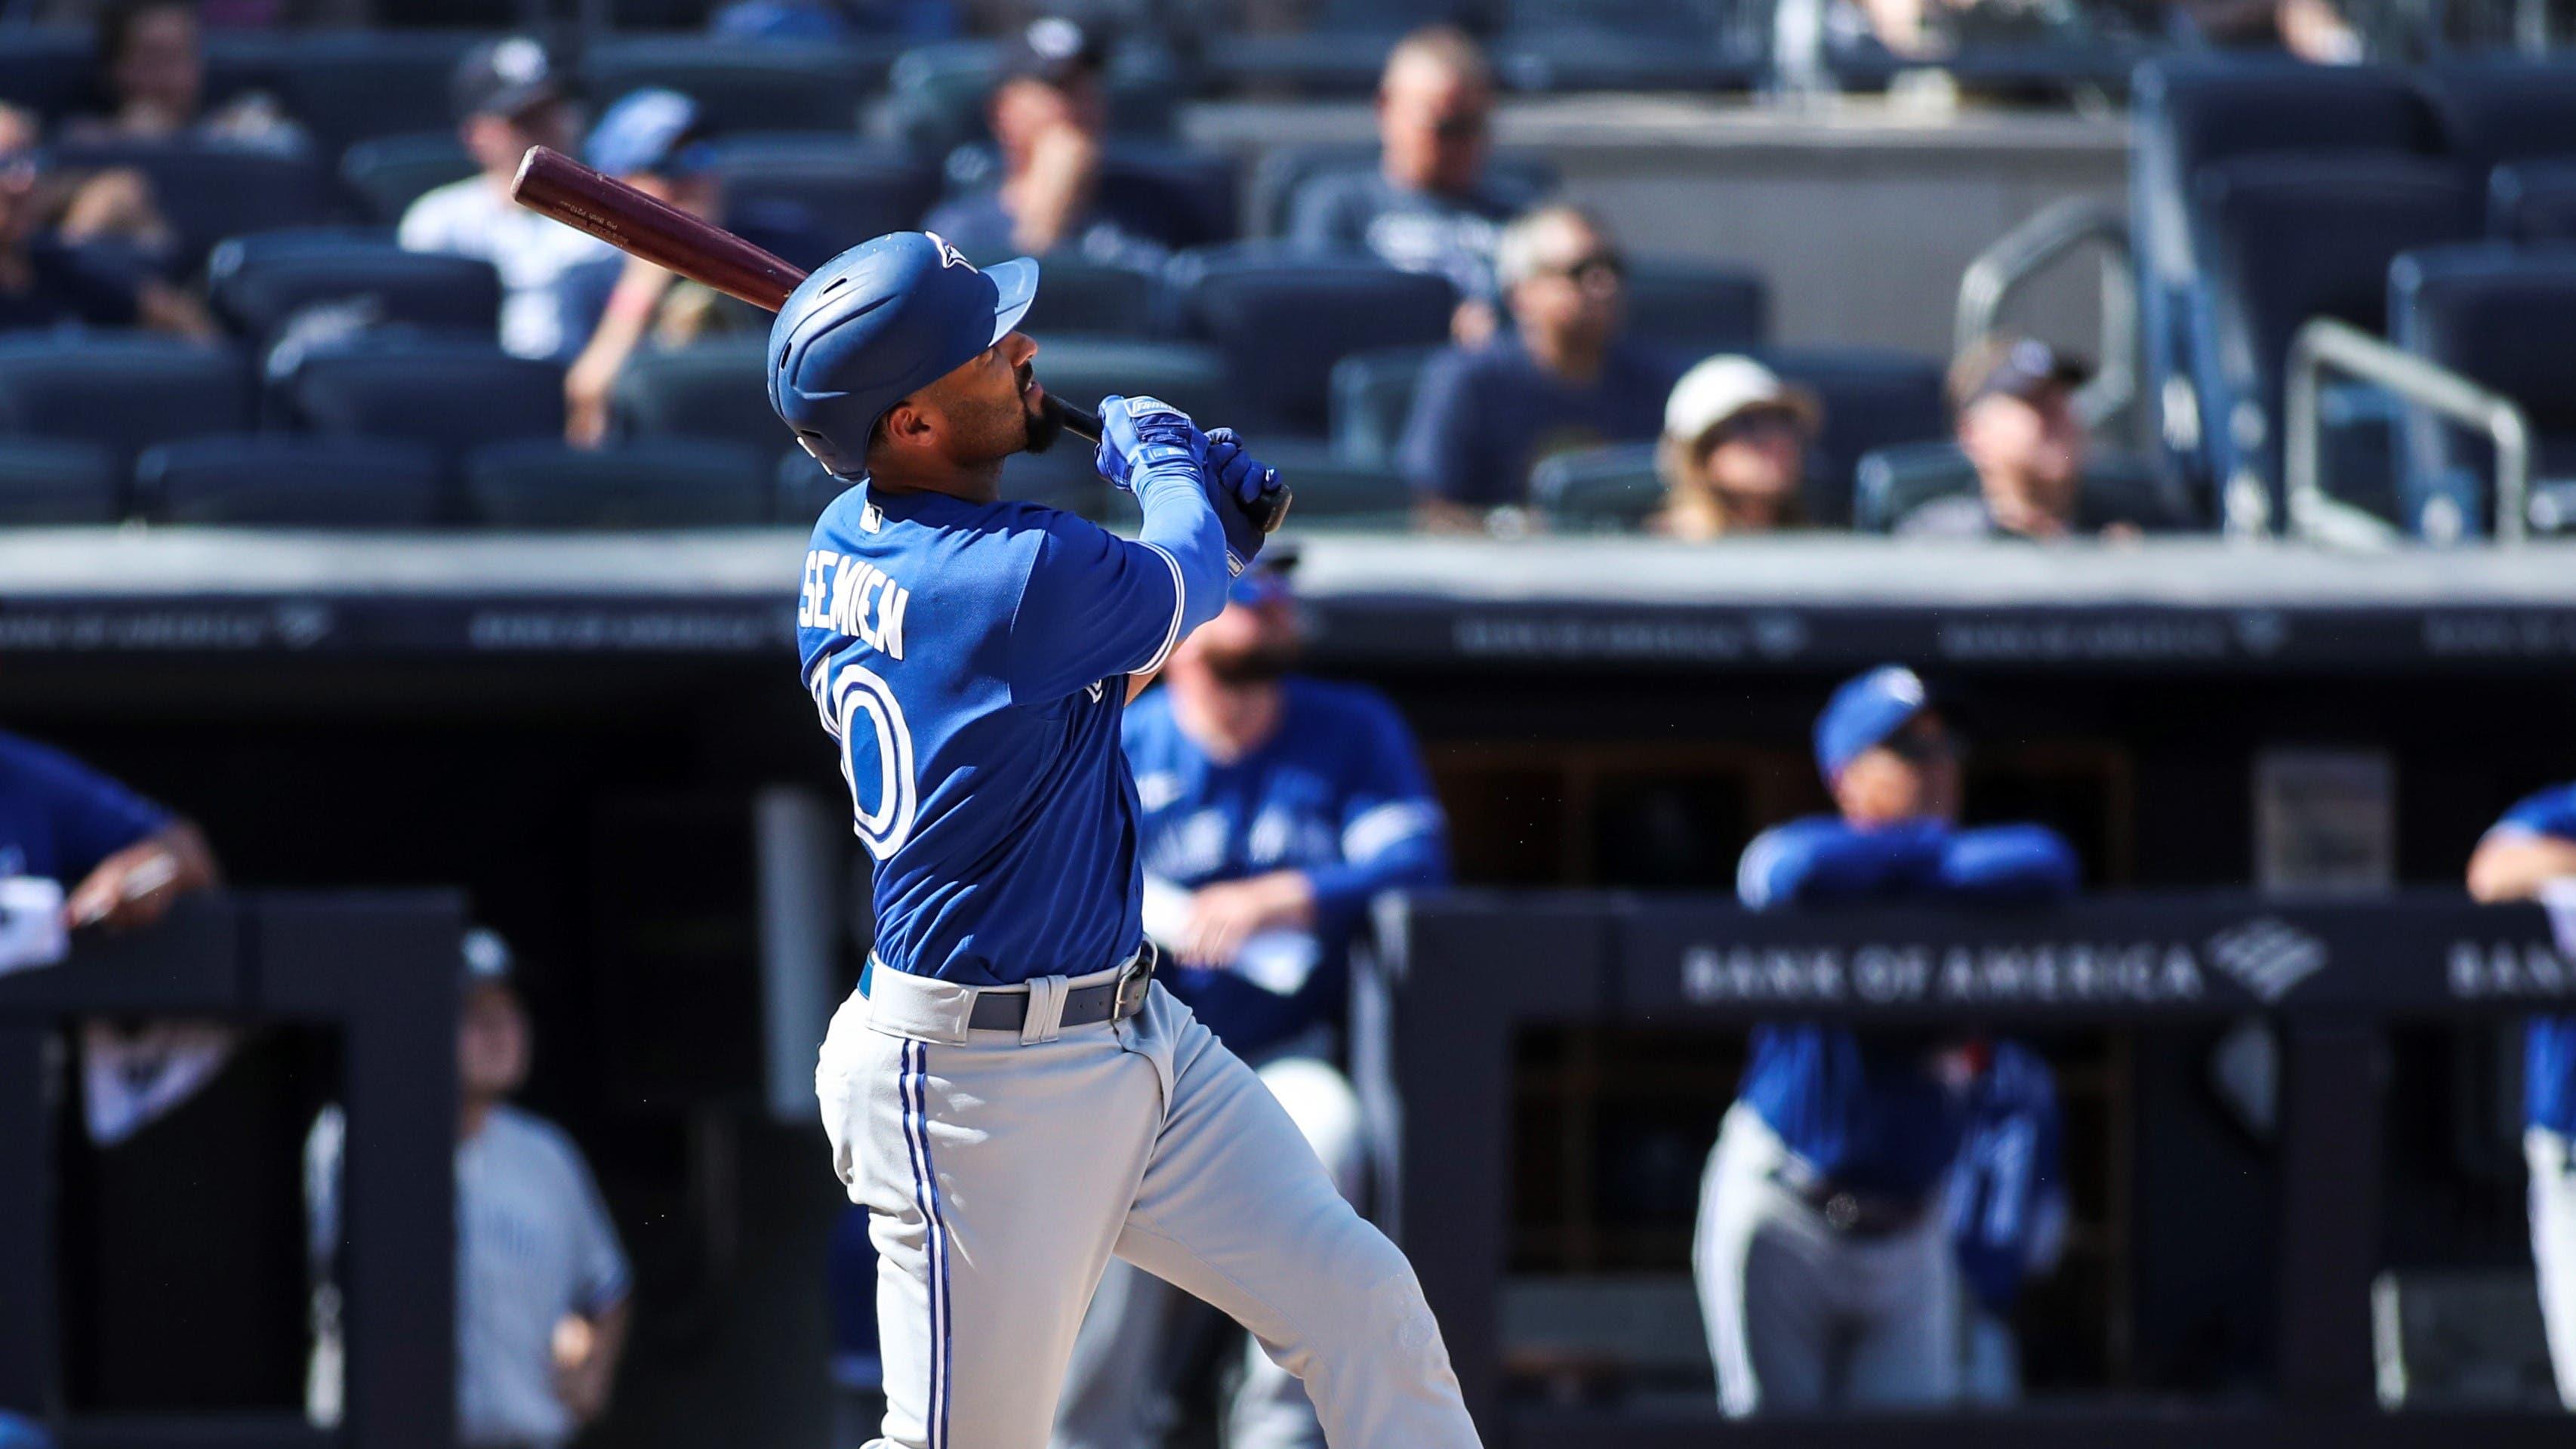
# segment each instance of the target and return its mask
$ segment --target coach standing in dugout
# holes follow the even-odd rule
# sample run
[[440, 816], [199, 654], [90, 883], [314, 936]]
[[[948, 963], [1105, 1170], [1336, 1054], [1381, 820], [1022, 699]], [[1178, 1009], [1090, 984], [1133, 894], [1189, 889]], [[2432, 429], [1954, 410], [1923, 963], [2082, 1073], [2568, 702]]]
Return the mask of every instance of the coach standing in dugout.
[[[2529, 1176], [2528, 1211], [2536, 1281], [2555, 1378], [2563, 1403], [2576, 1410], [2576, 1148], [2576, 1014], [2532, 1018], [2526, 1030], [2524, 1085], [2525, 1152]], [[2545, 790], [2514, 804], [2482, 838], [2467, 866], [2467, 889], [2481, 902], [2540, 901], [2547, 906], [2564, 946], [2576, 925], [2576, 783]]]
[[[1985, 1042], [1787, 1022], [1756, 1028], [1740, 1097], [1727, 1116], [1705, 1173], [1693, 1263], [1726, 1413], [1952, 1404], [1961, 1397], [1960, 1270], [1942, 1207], [1993, 1051]], [[2078, 886], [2077, 860], [2065, 841], [2037, 824], [1960, 829], [1962, 775], [1959, 744], [1913, 671], [1884, 665], [1843, 684], [1815, 725], [1815, 754], [1839, 815], [1802, 819], [1765, 831], [1748, 846], [1739, 869], [1739, 896], [1750, 909], [1821, 909], [1903, 899], [1973, 905], [2027, 904], [2064, 898]]]
[[[1339, 1067], [1351, 950], [1372, 900], [1388, 891], [1440, 887], [1449, 877], [1445, 822], [1409, 729], [1389, 701], [1369, 688], [1291, 675], [1301, 645], [1301, 619], [1289, 582], [1296, 555], [1275, 543], [1233, 584], [1227, 608], [1174, 649], [1160, 688], [1141, 697], [1123, 719], [1123, 741], [1140, 796], [1145, 929], [1176, 961], [1164, 984], [1257, 1073], [1307, 1138], [1345, 1198], [1357, 1203], [1366, 1160], [1358, 1099]], [[1134, 1449], [1157, 1441], [1165, 1412], [1161, 1372], [1187, 1306], [1175, 1289], [1123, 1262], [1112, 1262], [1082, 1326], [1053, 1443], [1057, 1449]], [[1323, 1430], [1300, 1382], [1253, 1345], [1229, 1415], [1231, 1449], [1323, 1449]]]

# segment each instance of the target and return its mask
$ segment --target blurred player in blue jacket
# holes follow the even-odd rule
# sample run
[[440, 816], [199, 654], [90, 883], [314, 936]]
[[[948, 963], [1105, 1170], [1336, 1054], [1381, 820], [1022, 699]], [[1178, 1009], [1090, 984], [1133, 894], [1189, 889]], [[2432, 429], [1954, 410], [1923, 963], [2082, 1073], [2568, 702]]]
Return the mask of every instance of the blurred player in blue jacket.
[[[1723, 1404], [1728, 1413], [1951, 1403], [1960, 1396], [1959, 1274], [1940, 1204], [1971, 1122], [1975, 1088], [1993, 1053], [1985, 1043], [1787, 1023], [1757, 1028], [1740, 1097], [1727, 1116], [1704, 1178], [1694, 1262]], [[1749, 844], [1739, 868], [1739, 896], [1751, 909], [1820, 908], [1904, 899], [1976, 905], [2046, 902], [2072, 893], [2079, 880], [2074, 853], [2059, 836], [2035, 824], [1962, 829], [1960, 746], [1912, 670], [1887, 665], [1843, 684], [1815, 725], [1816, 759], [1840, 813], [1788, 822]]]
[[[2576, 1410], [2576, 1151], [2576, 1015], [2534, 1017], [2527, 1027], [2525, 1057], [2525, 1150], [2529, 1173], [2528, 1203], [2535, 1273], [2556, 1380], [2563, 1402]], [[2482, 838], [2467, 867], [2467, 889], [2480, 901], [2540, 900], [2550, 911], [2564, 950], [2576, 924], [2576, 783], [2542, 791], [2512, 806]]]
[[1992, 1407], [2020, 1399], [2020, 1354], [2010, 1319], [2023, 1282], [2053, 1270], [2062, 1252], [2069, 1212], [2062, 1171], [2063, 1127], [2053, 1074], [2038, 1053], [2017, 1041], [1996, 1040], [1989, 1061], [1970, 1088], [1969, 1122], [1950, 1185], [1948, 1216], [1952, 1247], [1962, 1277], [1962, 1396], [1971, 1402]]
[[[1351, 947], [1373, 898], [1388, 891], [1437, 887], [1449, 879], [1445, 824], [1410, 731], [1388, 701], [1371, 689], [1293, 675], [1302, 627], [1288, 580], [1296, 555], [1276, 541], [1233, 586], [1227, 608], [1174, 649], [1161, 688], [1139, 698], [1124, 717], [1124, 745], [1139, 788], [1145, 930], [1178, 962], [1158, 979], [1258, 1073], [1306, 1136], [1346, 1197], [1357, 1200], [1365, 1157], [1358, 1100], [1338, 1067]], [[1083, 1324], [1058, 1421], [1056, 1449], [1136, 1449], [1160, 1441], [1168, 1348], [1187, 1304], [1163, 1282], [1113, 1261]], [[1231, 1449], [1323, 1449], [1324, 1435], [1299, 1381], [1255, 1348], [1229, 1412]]]

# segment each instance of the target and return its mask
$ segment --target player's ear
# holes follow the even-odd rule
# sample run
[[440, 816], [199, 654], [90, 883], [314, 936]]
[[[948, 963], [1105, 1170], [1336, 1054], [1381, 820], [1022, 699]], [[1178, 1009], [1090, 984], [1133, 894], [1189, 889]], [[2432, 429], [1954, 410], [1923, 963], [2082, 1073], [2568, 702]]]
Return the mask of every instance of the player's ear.
[[897, 402], [886, 414], [881, 425], [887, 442], [900, 447], [919, 447], [929, 445], [936, 432], [936, 424], [929, 410], [910, 397]]

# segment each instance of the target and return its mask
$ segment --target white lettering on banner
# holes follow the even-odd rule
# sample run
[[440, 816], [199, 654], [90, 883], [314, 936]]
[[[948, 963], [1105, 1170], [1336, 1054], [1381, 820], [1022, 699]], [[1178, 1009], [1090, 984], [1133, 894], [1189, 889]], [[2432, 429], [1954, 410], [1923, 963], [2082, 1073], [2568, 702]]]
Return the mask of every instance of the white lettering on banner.
[[812, 550], [807, 556], [797, 619], [798, 626], [824, 628], [862, 642], [893, 660], [903, 659], [903, 626], [911, 592], [875, 565], [828, 550]]
[[1869, 1003], [2170, 1002], [2196, 1000], [2206, 992], [2203, 968], [2192, 948], [2178, 943], [2050, 943], [1936, 947], [1928, 944], [1872, 943], [1849, 949], [1837, 946], [1695, 946], [1682, 953], [1682, 982], [1685, 998], [1696, 1003], [1827, 1004], [1854, 998]]
[[2447, 954], [2447, 981], [2452, 997], [2465, 1000], [2514, 999], [2554, 999], [2576, 996], [2576, 971], [2553, 948], [2537, 942], [2482, 942], [2463, 940], [2452, 943]]

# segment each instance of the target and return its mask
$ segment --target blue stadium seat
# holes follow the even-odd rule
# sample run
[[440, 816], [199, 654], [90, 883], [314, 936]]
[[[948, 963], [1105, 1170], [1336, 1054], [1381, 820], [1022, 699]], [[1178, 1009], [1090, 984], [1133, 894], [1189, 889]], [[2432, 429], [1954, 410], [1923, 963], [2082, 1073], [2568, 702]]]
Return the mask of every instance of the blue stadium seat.
[[864, 142], [846, 133], [752, 135], [720, 141], [715, 149], [729, 227], [808, 270], [869, 236], [914, 227], [938, 194], [937, 171], [898, 148]]
[[798, 447], [781, 454], [775, 468], [772, 489], [772, 508], [775, 519], [782, 524], [810, 526], [833, 500], [853, 486], [828, 474], [811, 456]]
[[[1858, 531], [1891, 532], [1908, 514], [1934, 500], [1977, 492], [1978, 482], [1973, 468], [1955, 443], [1941, 441], [1899, 445], [1871, 451], [1858, 464], [1853, 525]], [[2082, 524], [2091, 530], [2122, 523], [2150, 533], [2184, 527], [2186, 521], [2147, 460], [2132, 455], [2096, 452], [2088, 465], [2078, 511]]]
[[1344, 356], [1376, 348], [1437, 343], [1447, 338], [1457, 294], [1444, 279], [1398, 271], [1368, 259], [1300, 255], [1272, 245], [1250, 244], [1186, 255], [1176, 261], [1170, 276], [1188, 332], [1212, 342], [1221, 350], [1246, 429], [1277, 429], [1316, 438], [1326, 435], [1330, 370]]
[[1950, 432], [1942, 364], [1934, 359], [1891, 350], [1855, 348], [1851, 349], [1792, 349], [1763, 352], [1760, 358], [1786, 380], [1816, 394], [1825, 412], [1821, 434], [1810, 452], [1803, 496], [1810, 522], [1819, 527], [1847, 527], [1853, 519], [1856, 467], [1861, 456], [1880, 447], [1945, 438]]
[[1236, 32], [1208, 36], [1193, 70], [1208, 89], [1224, 93], [1293, 94], [1317, 98], [1358, 98], [1375, 94], [1388, 50], [1405, 27], [1399, 24], [1354, 28], [1322, 27], [1300, 32]]
[[[2400, 252], [2477, 236], [2481, 211], [2479, 193], [2448, 163], [2400, 157], [2300, 158], [2250, 158], [2207, 168], [2198, 178], [2196, 209], [2208, 246], [2207, 291], [2193, 370], [2200, 416], [2206, 420], [2214, 479], [2261, 485], [2276, 510], [2280, 505], [2280, 398], [2289, 343], [2298, 328], [2314, 317], [2333, 317], [2375, 334], [2385, 329], [2390, 264]], [[2339, 468], [2329, 485], [2360, 499], [2387, 494], [2389, 480]]]
[[436, 450], [419, 444], [373, 438], [222, 435], [165, 444], [143, 452], [135, 466], [136, 511], [159, 522], [350, 528], [427, 526], [442, 521], [441, 463]]
[[[2534, 478], [2563, 479], [2576, 475], [2576, 334], [2576, 246], [2524, 249], [2485, 245], [2426, 249], [2399, 258], [2390, 270], [2390, 332], [2393, 343], [2513, 399], [2524, 409], [2532, 430]], [[2410, 409], [2405, 425], [2401, 492], [2410, 522], [2430, 537], [2477, 536], [2491, 527], [2493, 458], [2487, 439]]]
[[1149, 332], [1163, 309], [1159, 296], [1157, 275], [1121, 265], [1096, 261], [1075, 252], [1058, 252], [1042, 258], [1042, 274], [1037, 296], [1021, 327], [1031, 333], [1140, 336]]
[[1764, 40], [1753, 25], [1736, 23], [1757, 8], [1707, 0], [1507, 0], [1501, 30], [1491, 47], [1503, 83], [1519, 91], [1681, 91], [1748, 90], [1766, 74]]
[[112, 142], [57, 147], [50, 153], [57, 165], [80, 169], [128, 167], [141, 171], [151, 182], [156, 202], [179, 236], [182, 266], [193, 270], [222, 239], [250, 232], [318, 224], [330, 219], [334, 198], [330, 175], [312, 155], [300, 152], [279, 153], [208, 142]]
[[121, 476], [139, 450], [164, 441], [246, 429], [251, 423], [251, 384], [247, 362], [236, 350], [144, 335], [28, 336], [0, 339], [0, 432], [22, 436], [85, 440], [112, 450]]
[[473, 451], [464, 464], [466, 497], [472, 516], [485, 523], [510, 528], [594, 528], [603, 529], [745, 527], [769, 523], [773, 515], [773, 473], [766, 450], [745, 444], [661, 437], [642, 444], [588, 450], [542, 440], [496, 444]]
[[1685, 259], [1641, 257], [1632, 260], [1626, 286], [1627, 335], [1652, 344], [1684, 344], [1705, 354], [1753, 349], [1768, 340], [1769, 304], [1767, 284], [1758, 272]]
[[404, 251], [388, 237], [340, 231], [315, 230], [259, 233], [222, 242], [208, 261], [208, 287], [213, 307], [229, 325], [258, 342], [264, 342], [300, 310], [318, 304], [364, 301], [376, 320], [455, 330], [489, 340], [496, 337], [501, 288], [493, 264], [477, 259]]
[[1107, 394], [1153, 396], [1175, 405], [1206, 426], [1223, 425], [1238, 409], [1227, 383], [1222, 356], [1207, 346], [1186, 342], [1088, 334], [1031, 333], [1040, 345], [1033, 369], [1046, 390], [1087, 408]]
[[1542, 460], [1532, 471], [1530, 487], [1532, 504], [1555, 532], [1637, 532], [1663, 504], [1665, 491], [1655, 469], [1656, 444], [1631, 442], [1558, 453]]
[[1338, 453], [1354, 462], [1374, 466], [1393, 467], [1424, 369], [1440, 348], [1428, 344], [1355, 353], [1336, 362], [1330, 375], [1329, 432]]
[[[2194, 57], [2146, 62], [2137, 69], [2132, 88], [2131, 228], [2140, 276], [2140, 325], [2146, 364], [2141, 393], [2160, 409], [2169, 398], [2196, 399], [2188, 380], [2206, 364], [2197, 351], [2207, 328], [2195, 295], [2206, 260], [2193, 224], [2195, 180], [2208, 166], [2235, 159], [2269, 156], [2370, 155], [2429, 158], [2447, 153], [2449, 134], [2428, 96], [2404, 72], [2380, 67], [2318, 67], [2280, 59]], [[2206, 487], [2216, 475], [2217, 421], [2196, 410], [2157, 418], [2169, 457], [2196, 486]]]
[[2444, 123], [2452, 148], [2468, 166], [2482, 170], [2504, 162], [2550, 157], [2576, 156], [2576, 65], [2563, 60], [2536, 62], [2516, 56], [2438, 62], [2421, 71], [2422, 81]]
[[863, 101], [880, 89], [896, 52], [892, 41], [779, 44], [692, 35], [627, 36], [601, 40], [585, 55], [580, 70], [590, 92], [604, 103], [641, 88], [659, 85], [682, 91], [699, 101], [711, 131], [855, 131]]
[[[1381, 162], [1376, 145], [1327, 144], [1283, 145], [1265, 150], [1255, 166], [1247, 188], [1247, 225], [1252, 238], [1274, 238], [1284, 235], [1292, 218], [1298, 193], [1313, 180], [1327, 175], [1376, 170]], [[1555, 192], [1561, 179], [1555, 165], [1541, 153], [1498, 151], [1489, 158], [1487, 180], [1523, 208]]]
[[112, 523], [123, 515], [124, 471], [114, 450], [92, 441], [0, 436], [0, 527]]
[[1255, 440], [1257, 457], [1278, 471], [1295, 493], [1288, 526], [1297, 531], [1401, 531], [1410, 526], [1412, 495], [1403, 477], [1389, 465], [1362, 463], [1342, 455], [1329, 444], [1312, 440], [1285, 438], [1272, 441]]
[[299, 35], [279, 74], [281, 97], [289, 113], [304, 123], [325, 155], [337, 155], [359, 140], [438, 129], [453, 124], [451, 81], [458, 59], [482, 37], [474, 32], [365, 30]]
[[2576, 242], [2576, 159], [2523, 161], [2497, 166], [2490, 175], [2488, 195], [2488, 233], [2493, 239], [2520, 244]]
[[682, 437], [728, 441], [753, 446], [765, 457], [789, 437], [767, 400], [764, 360], [765, 335], [723, 337], [680, 348], [638, 350], [621, 372], [612, 390], [612, 412], [621, 435], [629, 439]]
[[551, 363], [513, 357], [491, 344], [406, 337], [366, 338], [344, 349], [317, 353], [304, 359], [287, 388], [294, 413], [314, 432], [337, 436], [372, 436], [419, 442], [454, 457], [482, 444], [515, 439], [561, 437], [564, 425], [563, 368]]
[[93, 35], [87, 27], [10, 25], [0, 28], [0, 101], [32, 110], [49, 123], [91, 102], [90, 76]]
[[375, 221], [388, 225], [397, 223], [411, 203], [427, 191], [476, 174], [478, 168], [453, 130], [387, 136], [355, 143], [342, 156], [338, 175], [343, 188], [357, 198], [361, 210]]

